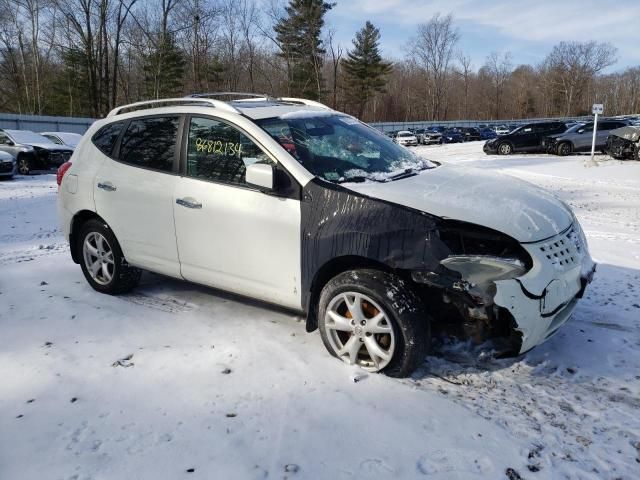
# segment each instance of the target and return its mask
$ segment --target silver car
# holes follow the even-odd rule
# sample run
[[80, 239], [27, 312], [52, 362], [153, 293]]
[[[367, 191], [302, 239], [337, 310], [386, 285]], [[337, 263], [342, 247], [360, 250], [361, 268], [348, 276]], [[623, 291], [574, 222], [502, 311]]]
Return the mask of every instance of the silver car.
[[[591, 150], [594, 125], [593, 121], [588, 123], [575, 125], [563, 133], [544, 138], [542, 142], [542, 146], [547, 152], [562, 156], [568, 155], [574, 152], [582, 152]], [[611, 131], [627, 125], [627, 121], [615, 120], [603, 120], [597, 124], [595, 149], [601, 151], [605, 149], [607, 138]]]
[[61, 145], [57, 145], [45, 137], [32, 131], [4, 129], [0, 131], [0, 150], [10, 154], [17, 162], [17, 167], [20, 174], [27, 175], [32, 171], [38, 169], [48, 169], [54, 167], [58, 167], [69, 160], [73, 152], [72, 148]]
[[69, 132], [42, 132], [41, 135], [47, 138], [57, 145], [61, 145], [66, 146], [72, 149], [76, 147], [82, 138], [81, 134]]

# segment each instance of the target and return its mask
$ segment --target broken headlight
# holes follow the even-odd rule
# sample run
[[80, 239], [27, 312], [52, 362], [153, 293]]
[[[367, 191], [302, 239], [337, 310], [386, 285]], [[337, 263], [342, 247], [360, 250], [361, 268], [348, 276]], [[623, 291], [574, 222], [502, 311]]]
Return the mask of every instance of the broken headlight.
[[486, 299], [491, 298], [495, 281], [521, 277], [532, 267], [532, 259], [519, 242], [509, 236], [488, 228], [461, 221], [445, 220], [438, 229], [438, 235], [448, 253], [440, 262], [440, 268], [433, 271], [412, 271], [412, 279], [419, 283], [461, 291], [474, 292]]
[[500, 280], [516, 278], [522, 276], [527, 270], [523, 262], [519, 259], [477, 255], [473, 256], [461, 255], [457, 255], [446, 258], [439, 263], [448, 269], [459, 273], [462, 279], [472, 285], [479, 285]]

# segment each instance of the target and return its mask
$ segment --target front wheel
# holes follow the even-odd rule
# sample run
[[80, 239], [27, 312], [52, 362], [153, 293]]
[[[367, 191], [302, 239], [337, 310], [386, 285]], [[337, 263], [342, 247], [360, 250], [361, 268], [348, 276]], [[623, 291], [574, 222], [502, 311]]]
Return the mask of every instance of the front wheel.
[[406, 377], [424, 360], [430, 341], [430, 322], [421, 301], [403, 279], [395, 275], [377, 270], [361, 269], [342, 273], [330, 280], [322, 290], [319, 303], [319, 328], [324, 345], [331, 354], [349, 364], [355, 364], [370, 372], [382, 372], [391, 377]]
[[509, 155], [512, 153], [513, 149], [510, 143], [502, 143], [499, 145], [497, 150], [499, 155]]
[[77, 246], [82, 270], [85, 277], [89, 284], [97, 291], [108, 294], [114, 294], [125, 293], [133, 289], [138, 283], [141, 276], [141, 270], [128, 265], [115, 236], [109, 227], [103, 222], [97, 219], [90, 219], [81, 228]]
[[29, 175], [30, 171], [31, 171], [31, 167], [29, 158], [23, 155], [22, 155], [18, 157], [18, 172], [22, 175]]
[[560, 156], [568, 156], [571, 152], [572, 150], [571, 146], [572, 145], [567, 142], [562, 142], [557, 148], [557, 154]]

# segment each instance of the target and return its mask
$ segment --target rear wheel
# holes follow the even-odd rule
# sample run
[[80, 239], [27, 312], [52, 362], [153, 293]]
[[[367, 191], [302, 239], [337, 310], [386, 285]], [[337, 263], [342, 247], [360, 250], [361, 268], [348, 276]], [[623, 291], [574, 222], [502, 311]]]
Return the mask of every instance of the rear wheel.
[[513, 148], [511, 144], [507, 142], [504, 142], [499, 145], [497, 150], [499, 155], [509, 155], [513, 152]]
[[557, 150], [557, 154], [560, 156], [568, 156], [572, 151], [572, 147], [570, 143], [566, 142], [563, 142], [558, 145]]
[[358, 365], [367, 371], [384, 373], [394, 377], [406, 377], [424, 360], [430, 340], [430, 323], [421, 301], [399, 276], [376, 270], [362, 269], [342, 273], [328, 282], [321, 292], [319, 304], [319, 328], [324, 345], [331, 354], [347, 363]]
[[77, 248], [81, 266], [85, 278], [94, 289], [102, 293], [111, 294], [127, 293], [138, 284], [141, 274], [139, 269], [129, 266], [125, 260], [119, 245], [113, 233], [105, 223], [97, 219], [90, 219], [82, 227], [79, 234]]
[[31, 170], [31, 166], [29, 158], [23, 155], [22, 155], [18, 157], [18, 172], [22, 175], [29, 175], [29, 174]]

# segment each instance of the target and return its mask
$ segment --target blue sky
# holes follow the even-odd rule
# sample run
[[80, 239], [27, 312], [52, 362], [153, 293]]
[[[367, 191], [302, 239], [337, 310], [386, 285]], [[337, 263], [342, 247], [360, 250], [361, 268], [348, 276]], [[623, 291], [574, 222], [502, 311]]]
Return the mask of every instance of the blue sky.
[[338, 5], [328, 14], [327, 26], [336, 30], [336, 38], [345, 47], [350, 48], [354, 33], [369, 20], [380, 29], [382, 37], [381, 45], [384, 55], [398, 60], [406, 55], [406, 43], [415, 33], [417, 24], [428, 21], [435, 13], [447, 14], [452, 13], [460, 34], [459, 48], [471, 57], [474, 68], [481, 67], [490, 51], [511, 52], [513, 64], [530, 63], [535, 64], [542, 60], [555, 44], [563, 40], [611, 42], [618, 50], [618, 61], [608, 72], [622, 70], [626, 67], [640, 65], [640, 0], [538, 0], [532, 1], [508, 0], [336, 0]]

